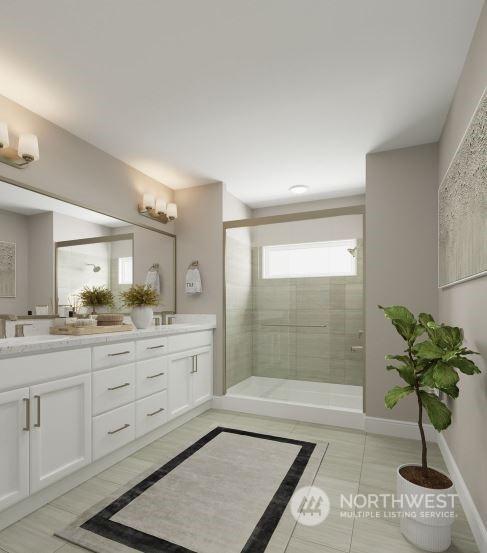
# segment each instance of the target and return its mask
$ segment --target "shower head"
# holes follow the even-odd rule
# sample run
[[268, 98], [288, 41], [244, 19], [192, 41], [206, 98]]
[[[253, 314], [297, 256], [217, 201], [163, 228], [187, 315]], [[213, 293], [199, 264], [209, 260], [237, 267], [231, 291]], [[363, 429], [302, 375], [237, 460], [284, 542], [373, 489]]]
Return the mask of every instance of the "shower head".
[[92, 266], [93, 268], [93, 272], [97, 273], [98, 272], [101, 270], [101, 267], [91, 263], [86, 263], [87, 266]]
[[347, 250], [352, 256], [353, 257], [355, 258], [357, 254], [357, 246], [354, 248], [350, 248]]

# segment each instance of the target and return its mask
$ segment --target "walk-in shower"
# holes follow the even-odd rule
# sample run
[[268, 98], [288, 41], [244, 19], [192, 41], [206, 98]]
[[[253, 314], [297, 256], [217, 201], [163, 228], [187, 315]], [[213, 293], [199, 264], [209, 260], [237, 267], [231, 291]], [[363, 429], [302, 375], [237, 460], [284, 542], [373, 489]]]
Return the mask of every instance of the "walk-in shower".
[[249, 398], [314, 406], [357, 412], [362, 412], [364, 373], [364, 319], [363, 216], [360, 212], [333, 216], [328, 211], [325, 216], [293, 221], [280, 222], [251, 220], [248, 226], [226, 228], [225, 245], [226, 327], [226, 396], [234, 398]]

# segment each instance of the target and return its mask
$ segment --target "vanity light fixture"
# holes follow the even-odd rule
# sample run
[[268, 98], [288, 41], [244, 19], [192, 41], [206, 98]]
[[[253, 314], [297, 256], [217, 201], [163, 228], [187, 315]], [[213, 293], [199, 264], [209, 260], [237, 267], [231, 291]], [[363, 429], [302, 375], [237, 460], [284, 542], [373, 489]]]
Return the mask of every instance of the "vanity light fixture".
[[298, 195], [306, 193], [308, 190], [308, 186], [304, 185], [297, 185], [290, 187], [289, 190], [292, 193], [296, 195]]
[[140, 214], [163, 223], [164, 224], [173, 221], [177, 218], [177, 205], [174, 203], [168, 203], [162, 198], [156, 198], [150, 193], [143, 194], [142, 203], [137, 207]]
[[23, 134], [19, 136], [17, 150], [10, 146], [8, 127], [5, 122], [0, 122], [0, 161], [16, 168], [24, 168], [32, 162], [39, 160], [39, 148], [37, 136], [33, 134]]

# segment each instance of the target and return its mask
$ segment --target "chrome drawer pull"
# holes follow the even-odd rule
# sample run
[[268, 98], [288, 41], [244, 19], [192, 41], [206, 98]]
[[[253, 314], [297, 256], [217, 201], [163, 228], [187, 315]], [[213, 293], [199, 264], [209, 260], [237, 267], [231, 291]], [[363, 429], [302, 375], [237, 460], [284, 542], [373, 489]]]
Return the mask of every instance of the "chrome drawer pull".
[[26, 407], [26, 414], [25, 425], [23, 428], [24, 431], [29, 431], [30, 429], [30, 399], [28, 398], [23, 398], [23, 402], [25, 403]]
[[164, 408], [161, 408], [151, 413], [148, 413], [147, 416], [150, 417], [151, 417], [157, 414], [162, 412], [163, 410], [164, 412]]
[[112, 431], [108, 431], [108, 435], [112, 435], [117, 433], [131, 426], [127, 423], [121, 427], [117, 429]]
[[116, 386], [112, 387], [108, 387], [108, 390], [111, 391], [123, 388], [131, 385], [130, 384], [129, 382], [124, 382], [126, 383]]
[[33, 426], [39, 428], [41, 425], [41, 399], [39, 395], [35, 395], [33, 399], [37, 399], [37, 422]]
[[162, 372], [161, 373], [153, 374], [155, 375], [150, 375], [145, 378], [150, 379], [151, 379], [159, 377], [164, 375], [166, 373]]
[[109, 353], [108, 356], [109, 357], [115, 356], [122, 355], [130, 354], [131, 352], [127, 350], [128, 351], [124, 351], [115, 353]]
[[164, 345], [156, 345], [158, 346], [153, 346], [145, 348], [148, 350], [151, 350], [163, 348], [166, 346]]

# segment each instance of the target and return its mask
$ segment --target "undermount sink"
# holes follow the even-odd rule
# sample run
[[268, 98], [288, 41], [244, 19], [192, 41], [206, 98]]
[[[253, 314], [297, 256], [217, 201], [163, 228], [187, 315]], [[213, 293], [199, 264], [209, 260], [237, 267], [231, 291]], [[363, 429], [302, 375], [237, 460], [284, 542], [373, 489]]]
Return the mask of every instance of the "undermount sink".
[[32, 335], [34, 336], [16, 337], [18, 338], [13, 337], [4, 339], [0, 339], [0, 348], [26, 344], [40, 343], [49, 341], [53, 341], [65, 339], [65, 336], [45, 335]]

